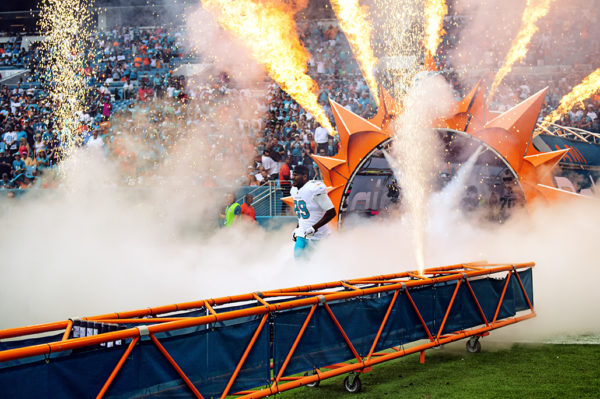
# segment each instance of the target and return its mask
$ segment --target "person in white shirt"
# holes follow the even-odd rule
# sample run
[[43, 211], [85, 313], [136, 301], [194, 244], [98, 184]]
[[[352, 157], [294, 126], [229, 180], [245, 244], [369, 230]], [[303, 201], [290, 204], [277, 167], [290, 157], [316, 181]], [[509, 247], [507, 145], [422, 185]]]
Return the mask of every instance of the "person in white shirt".
[[124, 99], [128, 99], [132, 97], [134, 92], [134, 87], [129, 78], [123, 85], [123, 95]]
[[295, 242], [294, 253], [295, 258], [303, 258], [311, 248], [314, 242], [328, 236], [331, 232], [327, 224], [336, 217], [336, 210], [327, 193], [326, 187], [322, 181], [312, 180], [308, 180], [309, 176], [309, 172], [305, 166], [301, 165], [295, 167], [293, 175], [293, 186], [290, 193], [294, 200], [294, 210], [298, 218], [298, 223], [292, 237]]
[[92, 135], [88, 140], [85, 147], [90, 148], [96, 150], [100, 150], [104, 148], [104, 143], [102, 139], [98, 136], [98, 132], [97, 130], [93, 130]]
[[328, 148], [329, 134], [326, 129], [319, 125], [315, 130], [314, 134], [314, 138], [317, 145], [316, 153], [320, 153], [320, 149], [324, 149], [326, 154], [328, 153]]
[[8, 149], [12, 150], [16, 150], [17, 148], [17, 132], [15, 131], [9, 131], [5, 133], [3, 137]]
[[267, 172], [270, 180], [277, 180], [279, 172], [279, 163], [273, 160], [270, 154], [270, 150], [265, 150], [265, 151], [261, 159], [261, 163]]

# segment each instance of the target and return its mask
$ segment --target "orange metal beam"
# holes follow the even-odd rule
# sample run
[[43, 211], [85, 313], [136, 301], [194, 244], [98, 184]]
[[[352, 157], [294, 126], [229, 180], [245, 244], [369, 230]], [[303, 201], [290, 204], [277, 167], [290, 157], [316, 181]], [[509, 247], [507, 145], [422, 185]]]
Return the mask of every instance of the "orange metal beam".
[[376, 357], [362, 363], [354, 363], [341, 367], [322, 372], [317, 375], [306, 376], [296, 380], [283, 384], [277, 386], [275, 391], [272, 387], [248, 393], [241, 398], [247, 399], [267, 397], [277, 392], [282, 392], [321, 380], [359, 370], [366, 366], [371, 366], [401, 357], [407, 355], [429, 349], [436, 346], [445, 344], [472, 336], [479, 335], [488, 331], [503, 327], [512, 324], [534, 317], [536, 315], [532, 313], [525, 315], [498, 321], [488, 326], [477, 329], [459, 332], [456, 334], [440, 340], [439, 343], [431, 342]]
[[208, 302], [209, 301], [205, 301], [204, 305], [211, 314], [212, 315], [216, 316], [217, 314], [217, 313], [213, 308]]
[[265, 301], [259, 296], [255, 293], [253, 293], [254, 298], [260, 303], [266, 306], [270, 306], [268, 305], [270, 304]]
[[347, 288], [354, 290], [359, 290], [359, 288], [353, 285], [351, 285], [343, 281], [342, 280], [342, 285]]
[[518, 281], [521, 288], [522, 292], [524, 295], [527, 303], [531, 311], [532, 310], [533, 312], [533, 306], [528, 296], [521, 279], [518, 273], [514, 273]]
[[421, 323], [427, 334], [430, 341], [434, 341], [433, 337], [428, 327], [416, 305], [412, 297], [408, 291], [409, 290], [406, 290], [402, 291], [406, 294]]
[[62, 338], [62, 341], [64, 341], [68, 339], [73, 325], [73, 321], [72, 320], [68, 320], [67, 325], [65, 328], [65, 331]]
[[182, 320], [188, 319], [184, 317], [176, 317], [170, 318], [166, 317], [164, 318], [139, 318], [117, 319], [100, 319], [94, 320], [95, 322], [115, 324], [135, 324], [140, 323], [144, 324], [153, 323], [163, 323]]
[[486, 326], [489, 325], [489, 324], [485, 315], [475, 294], [472, 288], [468, 279], [465, 279], [465, 282], [470, 292], [472, 297], [476, 304], [479, 312]]
[[302, 292], [296, 291], [298, 292], [277, 293], [269, 292], [263, 292], [263, 296], [266, 297], [272, 297], [295, 296], [318, 296], [323, 295], [325, 296], [334, 294], [341, 291], [315, 291], [307, 292], [309, 291]]
[[[148, 308], [122, 312], [99, 315], [86, 318], [86, 320], [96, 321], [103, 319], [113, 319], [134, 318], [194, 309], [204, 307], [207, 301], [212, 305], [222, 305], [235, 302], [248, 301], [253, 299], [252, 294], [244, 294], [240, 295], [223, 297], [168, 305], [152, 308]], [[0, 331], [0, 339], [34, 334], [64, 329], [68, 320], [58, 322], [25, 327], [14, 328]], [[340, 287], [342, 281], [317, 284], [267, 291], [271, 293], [300, 292], [309, 290], [319, 290]], [[408, 272], [399, 273], [376, 276], [346, 281], [350, 284], [359, 284], [357, 281], [365, 281], [360, 284], [374, 284], [381, 280], [386, 280], [409, 277]], [[425, 274], [438, 271], [449, 270], [460, 268], [470, 268], [474, 265], [497, 266], [503, 266], [499, 264], [486, 264], [482, 262], [472, 262], [470, 263], [458, 264], [440, 267], [426, 269]], [[532, 262], [517, 264], [518, 268], [532, 267], [536, 264]]]
[[155, 336], [154, 334], [150, 334], [150, 338], [161, 353], [169, 362], [179, 375], [188, 387], [198, 399], [203, 399], [203, 397], [187, 376], [170, 355], [166, 349], [162, 345]]
[[232, 375], [226, 387], [221, 396], [221, 398], [225, 398], [229, 392], [232, 386], [236, 379], [238, 374], [246, 360], [258, 337], [268, 318], [268, 314], [265, 314], [262, 319], [258, 327], [252, 337], [250, 342], [245, 350]]
[[[169, 322], [157, 323], [148, 326], [149, 331], [153, 334], [243, 317], [253, 315], [260, 315], [275, 311], [313, 305], [321, 301], [316, 295], [311, 297], [287, 301], [267, 306], [260, 306], [204, 316], [186, 318]], [[21, 358], [75, 349], [106, 342], [138, 336], [139, 331], [135, 328], [106, 333], [90, 337], [86, 337], [57, 342], [7, 350], [0, 352], [0, 362]], [[517, 269], [532, 267], [534, 264], [530, 262], [517, 265], [508, 265], [488, 268], [484, 270], [464, 271], [449, 275], [431, 278], [427, 280], [414, 280], [382, 286], [366, 288], [359, 290], [333, 292], [326, 295], [328, 301], [346, 299], [396, 290], [403, 286], [407, 288], [430, 285], [447, 281], [454, 281], [463, 278], [463, 274], [472, 277], [487, 275]], [[0, 337], [25, 335], [66, 328], [68, 321], [43, 325], [7, 330], [0, 332]], [[98, 320], [115, 318], [120, 319], [126, 316], [137, 317], [141, 314], [157, 314], [161, 311], [172, 312], [189, 306], [184, 304], [129, 312], [124, 312], [92, 317], [87, 320]], [[244, 301], [254, 301], [252, 294], [234, 296], [193, 302], [192, 308], [200, 308], [206, 304], [225, 303], [230, 303], [235, 300]], [[296, 287], [291, 290], [315, 288], [319, 289], [336, 287], [334, 283], [326, 283], [312, 286]], [[397, 277], [406, 273], [392, 275], [380, 276], [381, 279]], [[445, 268], [436, 268], [435, 271], [453, 267], [449, 266]], [[287, 290], [277, 290], [268, 293], [282, 292]], [[146, 319], [150, 324], [154, 319]], [[355, 284], [352, 280], [348, 284]], [[424, 272], [429, 273], [429, 269]]]
[[357, 360], [360, 361], [362, 360], [360, 356], [356, 350], [339, 322], [332, 311], [330, 307], [327, 303], [324, 303], [324, 306], [327, 311], [334, 322], [334, 323], [342, 335], [344, 340], [350, 349]]
[[282, 365], [275, 380], [276, 387], [283, 374], [300, 341], [317, 306], [315, 303], [311, 308], [296, 338], [293, 343], [291, 348]]
[[96, 399], [101, 399], [105, 394], [108, 389], [114, 380], [114, 379], [122, 367], [126, 360], [129, 355], [139, 340], [139, 337], [135, 337], [128, 346], [115, 367], [109, 376], [107, 380], [96, 397]]
[[62, 330], [66, 328], [68, 324], [68, 320], [32, 326], [20, 327], [2, 330], [0, 330], [0, 339], [4, 339], [41, 333], [49, 332], [53, 331]]
[[397, 298], [399, 291], [400, 290], [396, 290], [389, 304], [383, 319], [378, 330], [378, 331], [367, 356], [367, 361], [370, 360], [383, 330], [387, 322], [389, 316]]
[[441, 334], [453, 305], [455, 299], [462, 281], [460, 278], [457, 282], [456, 287], [454, 291], [448, 306], [441, 324], [437, 334], [436, 341], [440, 338]]
[[512, 274], [512, 270], [508, 273], [499, 301], [492, 322], [495, 322], [497, 319], [497, 317], [501, 308], [506, 291]]

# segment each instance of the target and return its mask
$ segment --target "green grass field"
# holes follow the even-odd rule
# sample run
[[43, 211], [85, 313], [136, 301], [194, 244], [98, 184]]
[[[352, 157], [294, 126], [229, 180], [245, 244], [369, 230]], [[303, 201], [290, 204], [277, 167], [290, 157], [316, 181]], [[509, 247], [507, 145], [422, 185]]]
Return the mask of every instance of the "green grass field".
[[445, 347], [440, 350], [430, 350], [426, 352], [426, 364], [420, 364], [418, 354], [412, 355], [375, 366], [373, 371], [361, 375], [362, 387], [361, 393], [353, 395], [346, 392], [343, 386], [344, 375], [322, 381], [318, 388], [303, 387], [283, 393], [281, 397], [306, 398], [347, 398], [357, 396], [372, 398], [519, 398], [600, 398], [600, 345], [522, 344], [501, 348], [493, 348], [493, 343], [487, 345], [482, 339], [482, 353], [466, 353], [463, 341]]

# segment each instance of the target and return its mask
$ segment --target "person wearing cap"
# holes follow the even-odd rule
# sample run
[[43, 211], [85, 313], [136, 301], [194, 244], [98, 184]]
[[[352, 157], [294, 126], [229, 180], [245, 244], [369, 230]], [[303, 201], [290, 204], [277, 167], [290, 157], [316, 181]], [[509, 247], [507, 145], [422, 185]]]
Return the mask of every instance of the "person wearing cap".
[[12, 162], [13, 172], [13, 176], [16, 176], [24, 171], [25, 167], [26, 167], [25, 163], [21, 158], [21, 156], [18, 152], [14, 154], [14, 161]]
[[297, 227], [294, 231], [292, 237], [295, 242], [294, 253], [295, 258], [303, 258], [314, 244], [317, 241], [324, 238], [330, 234], [330, 230], [327, 225], [336, 215], [336, 210], [327, 193], [326, 187], [322, 181], [309, 180], [309, 173], [306, 167], [299, 165], [294, 169], [293, 182], [293, 186], [290, 193], [294, 201], [294, 210], [298, 219]]
[[44, 148], [41, 148], [38, 153], [35, 161], [37, 169], [39, 170], [43, 170], [49, 167], [49, 161], [48, 157]]

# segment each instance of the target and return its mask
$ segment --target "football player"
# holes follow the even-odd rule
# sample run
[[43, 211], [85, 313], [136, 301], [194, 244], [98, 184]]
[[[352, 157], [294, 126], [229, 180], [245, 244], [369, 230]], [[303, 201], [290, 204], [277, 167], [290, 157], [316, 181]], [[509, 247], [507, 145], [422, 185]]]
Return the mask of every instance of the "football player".
[[326, 188], [322, 181], [313, 180], [309, 180], [309, 173], [306, 167], [300, 165], [295, 167], [293, 175], [293, 186], [290, 193], [294, 201], [294, 209], [298, 219], [298, 223], [293, 235], [293, 239], [295, 242], [294, 255], [297, 259], [303, 257], [314, 242], [323, 238], [330, 234], [330, 230], [327, 224], [337, 215], [333, 204], [328, 196]]

